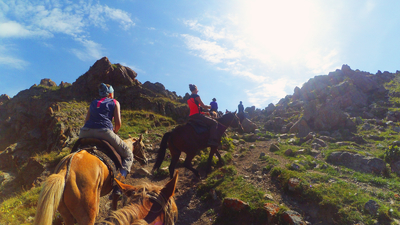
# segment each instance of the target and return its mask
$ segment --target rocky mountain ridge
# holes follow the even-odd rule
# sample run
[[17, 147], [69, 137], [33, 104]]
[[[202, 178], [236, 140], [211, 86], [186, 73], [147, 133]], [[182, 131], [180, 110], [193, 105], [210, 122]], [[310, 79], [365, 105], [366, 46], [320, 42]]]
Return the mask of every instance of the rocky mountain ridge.
[[263, 110], [252, 108], [245, 109], [253, 119], [265, 122], [265, 127], [271, 131], [281, 133], [294, 133], [299, 137], [304, 137], [311, 132], [317, 132], [327, 136], [332, 136], [339, 139], [358, 139], [354, 135], [357, 124], [361, 123], [361, 119], [365, 119], [384, 120], [396, 122], [400, 119], [400, 114], [395, 108], [399, 106], [395, 103], [390, 101], [390, 97], [396, 96], [397, 92], [390, 92], [385, 86], [391, 81], [398, 79], [399, 71], [395, 74], [387, 72], [383, 73], [379, 71], [375, 74], [352, 69], [347, 65], [343, 65], [341, 70], [337, 70], [326, 75], [317, 76], [304, 83], [301, 88], [295, 87], [293, 95], [288, 95], [280, 100], [276, 105], [271, 103]]

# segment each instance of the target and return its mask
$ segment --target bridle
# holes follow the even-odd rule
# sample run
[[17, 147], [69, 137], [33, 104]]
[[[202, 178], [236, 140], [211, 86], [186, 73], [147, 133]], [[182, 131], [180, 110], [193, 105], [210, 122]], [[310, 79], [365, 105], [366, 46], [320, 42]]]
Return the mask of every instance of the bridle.
[[[235, 119], [235, 117], [238, 119], [235, 115], [236, 114], [231, 113], [233, 114], [233, 118], [232, 119], [228, 125], [225, 125], [220, 122], [217, 120], [218, 124], [223, 126], [225, 129], [231, 126], [233, 122]], [[238, 126], [240, 123], [241, 122], [238, 122]]]
[[144, 155], [144, 152], [141, 152], [141, 147], [142, 149], [143, 147], [140, 142], [141, 141], [137, 141], [139, 142], [138, 144], [140, 145], [138, 149], [135, 148], [136, 143], [134, 144], [133, 145], [133, 152], [134, 158], [136, 158], [145, 162], [146, 162], [146, 160], [145, 156], [141, 157], [137, 154], [134, 153], [138, 153], [139, 150], [139, 153], [143, 153], [141, 154]]

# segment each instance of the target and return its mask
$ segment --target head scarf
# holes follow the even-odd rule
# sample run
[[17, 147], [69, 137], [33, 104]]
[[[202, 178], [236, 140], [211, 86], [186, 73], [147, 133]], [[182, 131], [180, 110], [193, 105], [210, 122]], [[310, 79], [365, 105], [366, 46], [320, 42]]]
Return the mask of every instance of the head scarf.
[[108, 88], [106, 84], [102, 83], [101, 83], [99, 87], [99, 93], [100, 97], [107, 97], [108, 95], [109, 94], [114, 92], [114, 90], [112, 86], [110, 85]]

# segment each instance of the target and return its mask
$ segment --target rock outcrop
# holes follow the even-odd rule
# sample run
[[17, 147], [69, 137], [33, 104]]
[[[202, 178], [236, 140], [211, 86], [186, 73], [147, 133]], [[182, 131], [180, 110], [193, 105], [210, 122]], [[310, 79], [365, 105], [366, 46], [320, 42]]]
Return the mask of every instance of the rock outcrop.
[[299, 137], [304, 137], [310, 132], [328, 132], [348, 139], [352, 138], [351, 133], [356, 132], [356, 125], [355, 121], [357, 118], [370, 119], [387, 119], [395, 122], [400, 120], [400, 113], [387, 110], [392, 103], [388, 101], [388, 97], [391, 93], [385, 88], [384, 84], [394, 78], [396, 75], [388, 72], [373, 74], [357, 70], [353, 70], [347, 65], [343, 65], [341, 70], [337, 70], [326, 75], [314, 76], [300, 88], [296, 87], [293, 94], [281, 99], [276, 105], [271, 104], [262, 111], [266, 121], [265, 125], [265, 129], [271, 131], [285, 133], [294, 133]]

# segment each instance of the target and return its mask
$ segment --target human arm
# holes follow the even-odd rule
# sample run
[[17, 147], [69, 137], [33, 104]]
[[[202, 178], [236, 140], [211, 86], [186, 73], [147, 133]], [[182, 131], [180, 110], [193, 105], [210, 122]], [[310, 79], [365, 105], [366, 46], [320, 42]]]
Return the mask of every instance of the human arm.
[[115, 101], [114, 115], [114, 119], [115, 125], [113, 129], [114, 133], [118, 133], [119, 129], [120, 129], [122, 124], [121, 117], [120, 109], [120, 105], [118, 101]]
[[198, 100], [196, 101], [199, 102], [200, 106], [207, 109], [210, 109], [212, 107], [209, 105], [205, 105], [200, 98], [200, 96], [199, 96], [194, 99]]
[[86, 123], [90, 118], [90, 107], [87, 112], [86, 118], [85, 119], [84, 124], [86, 124]]

